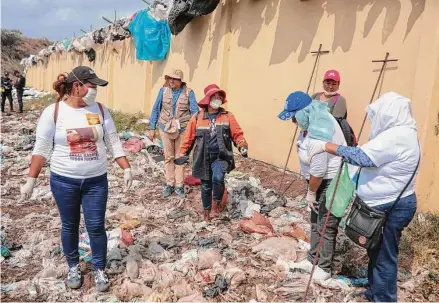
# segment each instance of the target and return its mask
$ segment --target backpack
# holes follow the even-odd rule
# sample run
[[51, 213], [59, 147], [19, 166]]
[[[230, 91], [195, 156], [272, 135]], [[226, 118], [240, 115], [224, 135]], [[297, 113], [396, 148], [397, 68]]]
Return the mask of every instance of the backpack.
[[[346, 118], [347, 117], [347, 113], [346, 112], [346, 116], [342, 118], [340, 117], [338, 118], [334, 117], [338, 123], [344, 135], [347, 145], [348, 146], [354, 147], [358, 144], [356, 136], [352, 128], [348, 122]], [[334, 97], [334, 108], [339, 98], [340, 94], [336, 94]], [[331, 113], [332, 115], [332, 110]]]

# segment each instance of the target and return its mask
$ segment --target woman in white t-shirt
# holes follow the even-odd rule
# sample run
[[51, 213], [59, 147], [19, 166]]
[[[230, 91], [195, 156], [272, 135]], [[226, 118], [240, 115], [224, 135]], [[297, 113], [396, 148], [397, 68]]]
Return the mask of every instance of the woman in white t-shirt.
[[92, 251], [92, 264], [94, 265], [96, 289], [100, 291], [106, 291], [109, 287], [109, 281], [104, 271], [106, 263], [107, 241], [105, 226], [105, 214], [108, 195], [107, 164], [107, 148], [111, 153], [119, 165], [124, 171], [124, 183], [127, 190], [132, 185], [132, 176], [129, 162], [126, 158], [113, 121], [109, 112], [106, 107], [96, 101], [97, 86], [106, 86], [108, 82], [97, 77], [94, 71], [88, 67], [78, 66], [66, 77], [59, 77], [54, 84], [54, 88], [58, 93], [58, 99], [56, 103], [49, 106], [44, 110], [38, 123], [36, 134], [36, 143], [34, 149], [27, 183], [20, 189], [24, 199], [30, 198], [38, 176], [46, 161], [50, 158], [50, 186], [58, 207], [62, 223], [62, 232], [61, 236], [63, 249], [69, 268], [67, 284], [71, 289], [76, 289], [82, 286], [78, 247], [79, 235], [80, 210], [81, 204]]
[[[347, 145], [342, 131], [338, 123], [335, 119], [329, 112], [327, 106], [318, 101], [313, 101], [309, 95], [303, 92], [294, 92], [288, 96], [284, 110], [278, 117], [282, 120], [291, 120], [299, 125], [301, 129], [297, 142], [297, 148], [300, 164], [301, 172], [308, 182], [308, 191], [306, 196], [306, 200], [311, 210], [311, 245], [307, 259], [297, 263], [290, 264], [290, 267], [300, 269], [311, 272], [316, 255], [322, 229], [326, 215], [328, 212], [325, 205], [326, 192], [340, 165], [341, 161], [339, 157], [325, 153], [320, 154], [313, 158], [309, 158], [309, 153], [311, 148], [320, 141], [314, 138], [325, 138], [327, 141], [336, 142], [341, 145]], [[331, 278], [331, 271], [335, 250], [336, 240], [340, 219], [329, 213], [329, 218], [323, 242], [323, 246], [319, 256], [318, 265], [313, 276], [314, 280], [325, 280]]]
[[358, 183], [357, 196], [370, 206], [384, 212], [388, 211], [401, 193], [401, 198], [396, 205], [390, 212], [384, 229], [381, 244], [377, 249], [368, 250], [369, 260], [368, 276], [370, 287], [364, 295], [369, 300], [377, 302], [397, 302], [397, 281], [398, 247], [402, 231], [411, 221], [416, 211], [417, 202], [415, 192], [415, 184], [413, 176], [417, 169], [420, 158], [420, 147], [418, 141], [416, 123], [411, 114], [411, 104], [410, 100], [394, 92], [390, 92], [381, 96], [378, 100], [367, 107], [368, 118], [371, 123], [370, 141], [360, 147], [347, 147], [321, 141], [313, 147], [309, 157], [325, 152], [342, 157], [350, 164], [362, 167], [358, 177]]

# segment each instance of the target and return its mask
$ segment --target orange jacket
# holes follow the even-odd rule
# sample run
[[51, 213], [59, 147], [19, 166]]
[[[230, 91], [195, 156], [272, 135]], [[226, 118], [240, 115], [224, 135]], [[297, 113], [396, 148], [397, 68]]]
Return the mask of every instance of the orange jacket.
[[[209, 179], [209, 160], [207, 156], [208, 140], [210, 137], [210, 121], [207, 116], [207, 112], [203, 109], [196, 115], [192, 116], [186, 128], [180, 148], [180, 154], [187, 156], [195, 145], [193, 160], [193, 176], [203, 180]], [[219, 159], [225, 161], [229, 164], [228, 173], [235, 168], [233, 155], [232, 142], [237, 148], [249, 146], [245, 140], [243, 132], [238, 123], [234, 115], [221, 107], [219, 113], [216, 119], [217, 137], [220, 152]]]

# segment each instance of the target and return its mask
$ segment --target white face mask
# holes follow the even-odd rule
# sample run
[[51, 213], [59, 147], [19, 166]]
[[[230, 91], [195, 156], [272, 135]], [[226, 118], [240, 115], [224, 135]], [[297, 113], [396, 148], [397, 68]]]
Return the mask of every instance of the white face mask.
[[218, 109], [222, 104], [222, 100], [220, 99], [212, 99], [210, 102], [210, 106], [214, 109]]
[[94, 101], [95, 102], [97, 94], [97, 89], [95, 88], [88, 88], [88, 92], [87, 93], [82, 99], [87, 105], [91, 105]]
[[333, 96], [337, 94], [337, 92], [326, 92], [325, 90], [324, 94], [327, 96]]

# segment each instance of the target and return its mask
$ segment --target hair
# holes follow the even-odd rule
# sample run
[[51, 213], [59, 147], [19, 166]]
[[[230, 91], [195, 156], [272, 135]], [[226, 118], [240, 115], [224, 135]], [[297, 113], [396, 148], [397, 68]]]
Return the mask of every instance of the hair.
[[57, 80], [53, 83], [53, 89], [58, 93], [58, 97], [56, 101], [57, 102], [61, 101], [65, 96], [70, 94], [71, 92], [72, 87], [72, 83], [68, 83], [66, 82], [67, 78], [66, 74], [60, 74], [57, 76]]

